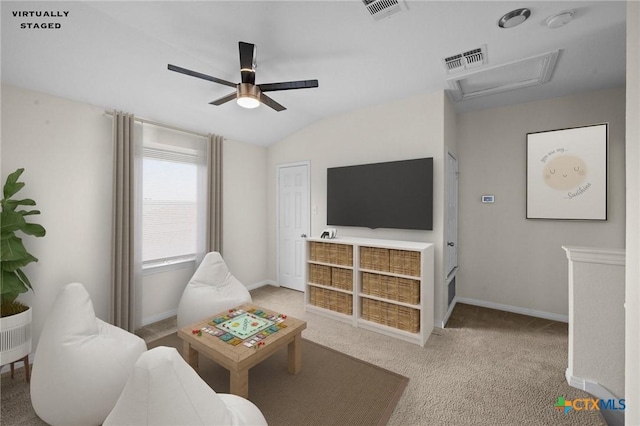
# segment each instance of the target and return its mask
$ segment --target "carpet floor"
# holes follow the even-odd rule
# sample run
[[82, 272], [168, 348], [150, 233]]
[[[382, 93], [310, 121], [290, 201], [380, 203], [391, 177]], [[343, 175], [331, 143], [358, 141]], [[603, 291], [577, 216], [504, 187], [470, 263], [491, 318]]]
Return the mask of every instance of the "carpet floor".
[[[567, 366], [568, 336], [567, 324], [462, 304], [456, 306], [445, 329], [435, 329], [424, 347], [404, 342], [305, 311], [302, 293], [266, 285], [251, 292], [254, 303], [307, 321], [307, 328], [303, 333], [303, 338], [409, 378], [409, 382], [387, 424], [391, 426], [453, 425], [459, 426], [567, 425], [606, 425], [601, 415], [594, 411], [572, 411], [566, 414], [553, 408], [559, 395], [569, 399], [591, 397], [587, 393], [568, 386], [564, 374]], [[1, 425], [43, 425], [31, 408], [28, 389], [20, 368], [14, 381], [2, 376]], [[174, 325], [172, 330], [149, 328], [142, 334], [150, 341], [174, 332]], [[23, 392], [16, 392], [14, 388], [22, 388]]]
[[[251, 369], [249, 373], [249, 399], [259, 407], [270, 425], [287, 426], [360, 425], [386, 425], [408, 382], [407, 378], [310, 341], [302, 339], [302, 369], [296, 376], [287, 372], [287, 348], [283, 348], [266, 360]], [[229, 371], [200, 355], [199, 374], [216, 392], [229, 393]], [[170, 335], [149, 343], [148, 347], [165, 346], [175, 347], [181, 352], [182, 342], [174, 332]]]

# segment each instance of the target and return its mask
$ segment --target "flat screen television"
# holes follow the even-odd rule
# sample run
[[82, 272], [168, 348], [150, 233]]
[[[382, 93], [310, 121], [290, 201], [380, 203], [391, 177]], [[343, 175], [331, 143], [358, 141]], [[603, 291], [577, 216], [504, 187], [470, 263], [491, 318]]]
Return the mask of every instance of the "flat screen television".
[[433, 157], [407, 160], [329, 168], [327, 170], [327, 225], [365, 227], [374, 229], [379, 228], [426, 230], [433, 230]]

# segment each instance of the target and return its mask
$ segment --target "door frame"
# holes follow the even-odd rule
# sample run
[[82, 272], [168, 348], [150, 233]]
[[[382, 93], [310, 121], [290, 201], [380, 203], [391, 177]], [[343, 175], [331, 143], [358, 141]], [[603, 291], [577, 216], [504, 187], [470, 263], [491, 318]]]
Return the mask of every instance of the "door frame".
[[[276, 222], [276, 278], [275, 280], [278, 286], [280, 286], [280, 259], [281, 255], [280, 242], [280, 172], [283, 168], [302, 166], [306, 166], [307, 170], [307, 198], [306, 203], [308, 207], [308, 217], [306, 235], [310, 237], [311, 221], [311, 171], [311, 160], [304, 160], [296, 162], [277, 164], [276, 167], [276, 214], [275, 218]], [[303, 251], [306, 253], [306, 243]]]
[[[442, 320], [442, 328], [445, 328], [448, 321], [457, 303], [457, 293], [454, 297], [450, 305], [448, 300], [449, 294], [449, 285], [457, 280], [457, 274], [459, 266], [458, 246], [459, 237], [458, 239], [459, 221], [459, 161], [455, 153], [447, 149], [445, 165], [445, 194], [447, 198], [445, 218], [444, 223], [445, 227], [443, 240], [444, 244], [443, 250], [445, 259], [444, 266], [444, 289], [443, 293], [444, 298], [445, 314]], [[449, 229], [448, 226], [449, 202], [450, 188], [447, 184], [450, 171], [449, 164], [449, 156], [455, 161], [456, 168], [455, 172], [456, 198], [456, 239], [455, 243], [456, 251], [456, 266], [449, 272], [448, 256], [447, 251], [448, 233]]]
[[[456, 181], [456, 233], [455, 231], [456, 239], [455, 243], [456, 257], [456, 264], [450, 272], [448, 269], [448, 255], [445, 264], [445, 279], [447, 281], [455, 275], [459, 266], [458, 261], [458, 251], [459, 209], [459, 161], [456, 155], [451, 151], [447, 149], [447, 157], [445, 175], [445, 181], [448, 182], [448, 174], [450, 171], [448, 165], [450, 156], [455, 162], [457, 170], [454, 171], [456, 177], [455, 181]], [[445, 226], [446, 226], [444, 238], [445, 246], [444, 248], [446, 252], [446, 244], [447, 244], [449, 228], [448, 227], [448, 209], [450, 190], [448, 184], [445, 189], [447, 198], [446, 215]]]

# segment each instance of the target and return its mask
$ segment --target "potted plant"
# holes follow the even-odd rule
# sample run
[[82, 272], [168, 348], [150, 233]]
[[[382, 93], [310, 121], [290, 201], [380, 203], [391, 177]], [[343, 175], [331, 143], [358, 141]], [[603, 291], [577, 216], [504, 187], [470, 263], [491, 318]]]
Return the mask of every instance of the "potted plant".
[[[24, 210], [22, 206], [35, 206], [35, 201], [31, 199], [16, 199], [12, 198], [26, 185], [18, 180], [25, 169], [20, 168], [8, 176], [3, 188], [3, 197], [1, 201], [0, 228], [0, 242], [1, 246], [0, 261], [0, 314], [1, 318], [0, 329], [2, 346], [0, 348], [0, 364], [7, 364], [28, 356], [31, 350], [31, 308], [16, 300], [18, 295], [34, 289], [22, 269], [29, 264], [39, 260], [26, 250], [22, 240], [18, 235], [23, 234], [28, 236], [41, 237], [46, 234], [45, 228], [38, 224], [28, 222], [26, 217], [39, 214], [39, 210]], [[24, 364], [28, 369], [28, 362]]]

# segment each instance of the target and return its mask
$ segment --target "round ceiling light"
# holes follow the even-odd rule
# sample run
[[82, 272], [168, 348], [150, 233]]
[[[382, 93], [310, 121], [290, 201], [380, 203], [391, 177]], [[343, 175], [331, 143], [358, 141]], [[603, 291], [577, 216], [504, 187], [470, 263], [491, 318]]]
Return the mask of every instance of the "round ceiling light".
[[258, 107], [260, 104], [260, 95], [261, 91], [258, 87], [252, 84], [244, 83], [240, 83], [237, 87], [237, 96], [236, 103], [242, 107], [250, 109]]
[[574, 13], [573, 9], [568, 11], [564, 11], [552, 16], [548, 17], [545, 22], [548, 28], [554, 29], [565, 25], [570, 22], [573, 18]]
[[529, 17], [531, 13], [529, 9], [525, 8], [521, 8], [512, 11], [502, 16], [498, 22], [498, 27], [507, 29], [514, 27], [522, 23]]

